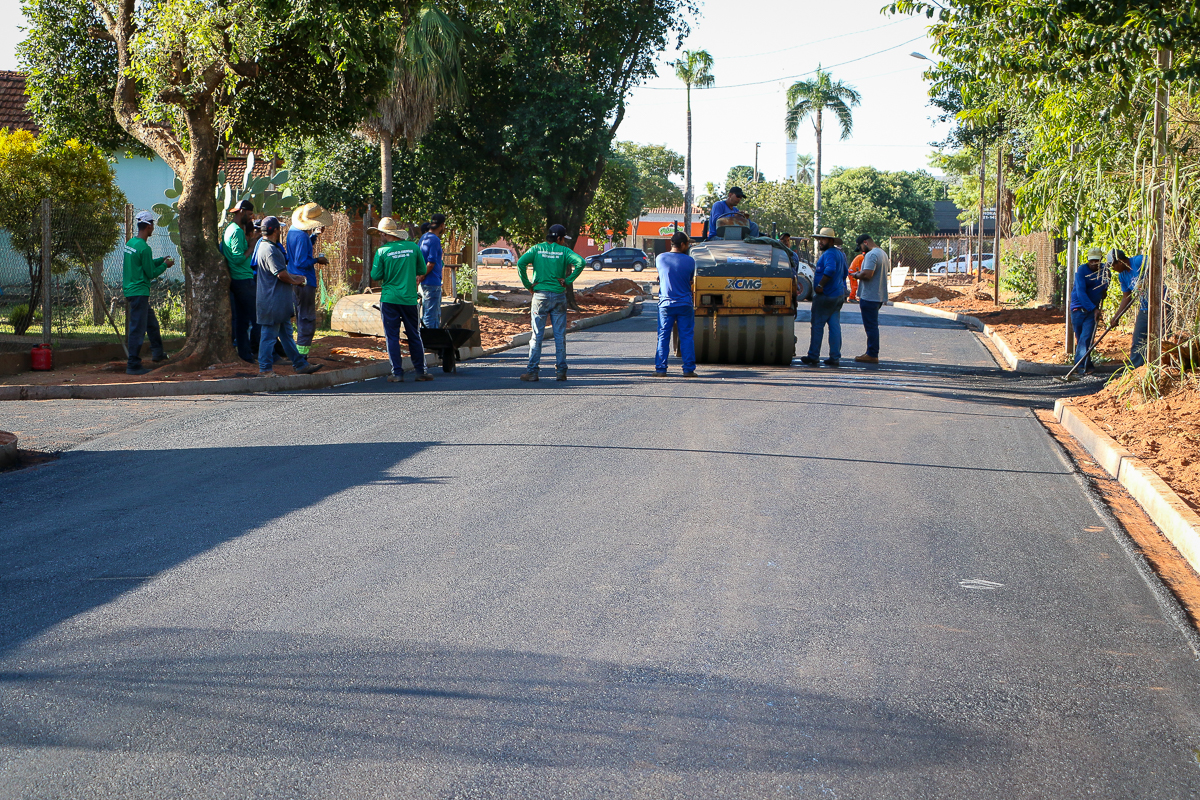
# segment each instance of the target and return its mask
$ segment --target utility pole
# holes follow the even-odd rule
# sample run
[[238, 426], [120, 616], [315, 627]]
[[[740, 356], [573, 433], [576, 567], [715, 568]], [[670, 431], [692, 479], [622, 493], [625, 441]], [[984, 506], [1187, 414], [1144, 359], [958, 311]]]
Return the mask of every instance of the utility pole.
[[755, 142], [755, 148], [754, 171], [752, 177], [752, 183], [757, 183], [759, 174], [758, 167], [759, 149], [761, 145], [761, 142]]
[[976, 266], [976, 286], [980, 283], [982, 276], [984, 229], [984, 217], [986, 170], [986, 144], [980, 139], [980, 167], [979, 174], [980, 184], [979, 207], [978, 248], [978, 260]]
[[1000, 263], [1002, 235], [1000, 226], [1003, 178], [1003, 163], [1002, 159], [1003, 143], [998, 139], [996, 149], [996, 193], [993, 254], [994, 285], [993, 289], [994, 305], [1000, 306]]
[[1151, 221], [1150, 268], [1147, 282], [1148, 300], [1148, 330], [1145, 361], [1158, 367], [1162, 364], [1164, 327], [1164, 262], [1165, 258], [1166, 168], [1166, 152], [1168, 125], [1168, 87], [1161, 73], [1171, 68], [1173, 52], [1169, 47], [1158, 50], [1157, 63], [1160, 73], [1156, 81], [1156, 89], [1153, 124], [1154, 130], [1153, 184], [1150, 195], [1152, 216]]

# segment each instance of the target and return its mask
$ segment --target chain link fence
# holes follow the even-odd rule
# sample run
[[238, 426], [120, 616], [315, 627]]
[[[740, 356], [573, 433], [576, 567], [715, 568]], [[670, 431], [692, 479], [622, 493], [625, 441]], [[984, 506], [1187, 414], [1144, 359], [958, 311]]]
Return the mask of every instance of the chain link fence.
[[[978, 238], [965, 235], [951, 236], [892, 236], [889, 245], [889, 254], [892, 267], [908, 267], [914, 277], [945, 278], [948, 283], [959, 281], [963, 283], [974, 282], [980, 265]], [[982, 265], [986, 275], [993, 269], [993, 240], [987, 238], [983, 244]]]
[[[59, 346], [118, 342], [124, 337], [125, 307], [122, 283], [125, 242], [132, 236], [133, 207], [103, 208], [72, 206], [59, 208], [45, 205], [17, 230], [0, 230], [0, 351], [27, 350], [31, 344], [45, 342]], [[183, 307], [183, 278], [178, 251], [165, 230], [155, 230], [148, 243], [155, 257], [174, 257], [176, 263], [150, 285], [151, 298], [165, 335], [183, 335], [185, 327]]]

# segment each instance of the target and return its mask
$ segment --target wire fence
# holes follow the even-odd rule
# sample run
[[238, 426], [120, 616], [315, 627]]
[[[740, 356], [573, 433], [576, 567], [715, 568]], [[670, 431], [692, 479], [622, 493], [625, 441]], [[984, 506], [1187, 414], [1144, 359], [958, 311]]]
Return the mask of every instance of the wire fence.
[[[0, 350], [27, 349], [31, 342], [69, 343], [115, 342], [124, 336], [125, 303], [122, 283], [125, 242], [132, 236], [132, 205], [113, 209], [81, 206], [50, 207], [44, 220], [42, 211], [30, 214], [26, 224], [15, 230], [0, 230]], [[183, 278], [178, 251], [165, 230], [156, 230], [148, 242], [155, 257], [173, 257], [176, 263], [150, 285], [150, 297], [165, 334], [183, 335], [185, 322], [183, 312]]]

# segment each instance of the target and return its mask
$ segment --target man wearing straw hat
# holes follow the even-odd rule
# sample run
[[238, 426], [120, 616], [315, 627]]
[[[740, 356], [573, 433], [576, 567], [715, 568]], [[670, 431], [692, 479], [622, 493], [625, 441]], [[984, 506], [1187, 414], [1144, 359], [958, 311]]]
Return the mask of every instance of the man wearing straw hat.
[[328, 265], [325, 256], [313, 257], [314, 232], [332, 224], [332, 218], [328, 211], [316, 203], [308, 203], [297, 208], [293, 211], [286, 239], [286, 249], [289, 273], [306, 278], [306, 284], [293, 286], [296, 323], [296, 346], [298, 351], [305, 356], [309, 353], [316, 328], [316, 303], [318, 287], [315, 264]]
[[842, 340], [840, 322], [840, 311], [845, 301], [848, 266], [845, 255], [838, 246], [843, 242], [830, 227], [823, 228], [813, 237], [821, 253], [814, 271], [814, 294], [812, 302], [810, 343], [807, 355], [800, 357], [802, 363], [816, 367], [820, 362], [820, 353], [826, 324], [829, 328], [829, 356], [824, 363], [832, 368], [840, 366]]
[[399, 339], [399, 329], [403, 325], [417, 381], [433, 381], [433, 376], [427, 373], [417, 311], [417, 279], [426, 273], [426, 261], [418, 245], [407, 240], [407, 234], [391, 217], [382, 217], [376, 227], [369, 228], [368, 233], [381, 236], [386, 241], [375, 253], [370, 275], [372, 280], [382, 282], [380, 307], [388, 355], [393, 373], [387, 377], [389, 382], [402, 382], [404, 374]]

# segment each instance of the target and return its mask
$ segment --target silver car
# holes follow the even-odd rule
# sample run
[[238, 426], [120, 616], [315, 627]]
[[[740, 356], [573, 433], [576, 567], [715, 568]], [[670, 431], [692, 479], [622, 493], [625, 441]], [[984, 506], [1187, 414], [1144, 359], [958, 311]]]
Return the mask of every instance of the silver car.
[[504, 247], [488, 247], [479, 252], [477, 263], [484, 266], [496, 266], [511, 267], [516, 264], [517, 258], [513, 251]]

